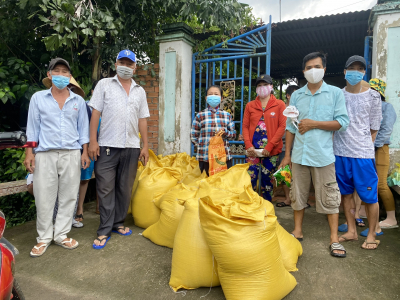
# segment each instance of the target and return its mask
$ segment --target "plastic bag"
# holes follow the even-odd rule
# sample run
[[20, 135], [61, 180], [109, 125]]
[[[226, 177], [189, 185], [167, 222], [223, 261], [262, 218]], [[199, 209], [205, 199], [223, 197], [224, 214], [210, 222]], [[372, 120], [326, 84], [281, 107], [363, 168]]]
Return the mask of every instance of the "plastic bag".
[[289, 187], [291, 186], [291, 182], [292, 174], [290, 169], [288, 165], [284, 166], [286, 167], [281, 168], [274, 173], [273, 175], [275, 178], [277, 186], [283, 183], [284, 183]]
[[390, 175], [387, 179], [388, 186], [392, 187], [393, 186], [398, 185], [396, 186], [400, 186], [400, 164], [398, 163], [396, 163], [397, 168], [393, 169], [393, 170]]
[[209, 172], [210, 176], [211, 176], [225, 170], [227, 170], [226, 157], [227, 159], [226, 154], [224, 142], [222, 138], [222, 136], [224, 132], [225, 131], [221, 130], [213, 137], [210, 140], [208, 151], [209, 167]]
[[182, 178], [181, 170], [173, 168], [163, 167], [161, 168], [157, 168], [149, 174], [146, 173], [146, 167], [139, 178], [139, 182], [134, 196], [132, 209], [132, 213], [135, 225], [142, 228], [146, 228], [155, 223], [159, 220], [160, 214], [161, 212], [159, 208], [154, 205], [154, 200], [158, 198], [163, 194], [167, 192], [179, 182]]
[[217, 264], [206, 241], [203, 230], [200, 225], [198, 199], [191, 199], [184, 202], [184, 210], [176, 232], [175, 237], [172, 258], [171, 276], [169, 284], [175, 292], [179, 289], [195, 289], [201, 287], [220, 286], [217, 271]]
[[276, 232], [280, 246], [282, 258], [283, 263], [287, 271], [291, 272], [298, 271], [297, 266], [298, 258], [303, 254], [303, 249], [301, 243], [281, 226], [281, 225], [277, 223]]
[[131, 214], [132, 210], [132, 208], [134, 196], [135, 193], [138, 185], [138, 181], [140, 176], [144, 169], [145, 168], [141, 162], [139, 161], [136, 175], [132, 190], [131, 197], [130, 205], [128, 209], [128, 214]]
[[277, 222], [276, 216], [266, 214], [265, 201], [258, 198], [247, 199], [238, 196], [219, 199], [209, 197], [201, 198], [199, 205], [200, 221], [208, 244], [218, 263], [218, 274], [224, 294], [227, 300], [259, 299], [272, 300], [282, 299], [293, 290], [297, 283], [295, 279], [285, 268], [282, 260], [280, 246], [276, 232]]
[[283, 115], [291, 119], [292, 124], [298, 129], [297, 125], [299, 122], [297, 118], [299, 116], [299, 112], [297, 108], [294, 106], [288, 105], [284, 111], [283, 110]]
[[198, 188], [187, 186], [183, 184], [178, 184], [178, 185], [154, 202], [155, 206], [161, 210], [161, 214], [159, 220], [154, 224], [149, 227], [143, 232], [143, 236], [149, 239], [154, 243], [165, 247], [173, 248], [175, 235], [182, 214], [185, 208], [179, 203], [179, 200], [187, 200], [192, 198], [196, 195]]

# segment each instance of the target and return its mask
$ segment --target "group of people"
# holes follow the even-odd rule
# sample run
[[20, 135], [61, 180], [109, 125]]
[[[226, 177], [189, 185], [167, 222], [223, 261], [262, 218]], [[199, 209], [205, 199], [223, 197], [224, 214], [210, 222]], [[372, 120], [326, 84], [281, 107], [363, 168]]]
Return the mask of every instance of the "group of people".
[[[365, 249], [376, 249], [380, 243], [375, 237], [382, 234], [382, 228], [397, 228], [394, 210], [394, 199], [385, 181], [389, 166], [389, 151], [390, 137], [396, 117], [393, 107], [385, 101], [385, 83], [377, 79], [371, 80], [369, 85], [362, 81], [367, 68], [364, 58], [356, 55], [349, 58], [344, 66], [346, 85], [342, 90], [323, 82], [326, 66], [326, 56], [318, 51], [303, 57], [303, 72], [308, 83], [303, 87], [289, 86], [286, 92], [286, 103], [274, 97], [272, 77], [262, 74], [256, 81], [257, 98], [246, 105], [243, 118], [243, 137], [252, 185], [255, 189], [259, 183], [263, 198], [271, 202], [273, 195], [273, 173], [279, 168], [289, 165], [292, 171], [291, 190], [285, 188], [285, 201], [278, 203], [278, 207], [291, 206], [294, 211], [294, 228], [292, 235], [299, 240], [303, 240], [302, 226], [305, 208], [309, 207], [308, 201], [310, 186], [314, 184], [317, 212], [327, 215], [330, 228], [330, 252], [332, 256], [345, 257], [346, 251], [341, 242], [357, 240], [356, 221], [360, 224], [358, 216], [360, 207], [356, 194], [364, 204], [369, 227], [364, 233], [366, 240], [361, 246]], [[128, 49], [118, 53], [115, 64], [116, 74], [113, 78], [104, 78], [94, 85], [88, 109], [78, 85], [72, 78], [70, 64], [60, 57], [50, 61], [46, 81], [49, 89], [35, 93], [30, 101], [27, 129], [28, 142], [38, 143], [35, 149], [27, 148], [24, 164], [33, 177], [33, 189], [37, 211], [37, 243], [29, 254], [33, 257], [42, 256], [53, 240], [55, 244], [67, 249], [75, 249], [79, 245], [77, 241], [67, 237], [72, 224], [83, 220], [83, 199], [94, 168], [99, 206], [100, 224], [92, 248], [101, 249], [105, 247], [113, 232], [127, 237], [132, 231], [124, 226], [139, 159], [145, 166], [149, 158], [147, 131], [147, 119], [150, 115], [144, 89], [132, 79], [136, 66], [135, 54]], [[209, 172], [208, 147], [211, 137], [223, 131], [228, 168], [233, 165], [228, 141], [236, 138], [235, 126], [231, 115], [220, 108], [223, 93], [219, 86], [209, 86], [206, 95], [207, 108], [196, 115], [191, 128], [191, 141], [197, 145], [197, 157], [201, 171]], [[288, 105], [298, 110], [298, 126], [283, 114]], [[378, 190], [388, 214], [386, 221], [379, 222]], [[338, 226], [339, 206], [343, 203], [347, 224]], [[58, 209], [53, 221], [53, 213], [57, 201]], [[338, 237], [338, 228], [346, 233]]]
[[[131, 193], [139, 159], [146, 165], [149, 157], [147, 131], [147, 118], [150, 116], [145, 91], [132, 78], [136, 68], [136, 56], [131, 50], [122, 50], [117, 56], [115, 65], [117, 76], [100, 80], [95, 87], [89, 105], [91, 109], [89, 114], [84, 98], [74, 88], [78, 84], [71, 84], [71, 69], [69, 63], [61, 58], [52, 59], [48, 65], [47, 82], [52, 84], [49, 89], [38, 92], [32, 96], [29, 107], [27, 129], [27, 141], [38, 144], [36, 148], [27, 148], [24, 164], [33, 177], [33, 190], [37, 212], [37, 243], [29, 254], [34, 258], [43, 255], [53, 240], [55, 244], [67, 249], [76, 249], [80, 243], [67, 236], [71, 229], [72, 222], [80, 222], [83, 218], [83, 201], [88, 179], [91, 179], [93, 164], [97, 183], [96, 188], [99, 202], [100, 224], [93, 245], [94, 250], [104, 248], [111, 236], [111, 232], [126, 236], [133, 232], [123, 224], [129, 207]], [[77, 202], [77, 196], [81, 186], [82, 196]], [[53, 220], [56, 202], [58, 209]], [[85, 182], [80, 182], [83, 173]], [[142, 148], [140, 144], [139, 133], [141, 136]], [[88, 171], [81, 172], [81, 168]]]
[[[304, 240], [302, 227], [305, 208], [310, 207], [308, 202], [311, 183], [314, 187], [317, 213], [326, 214], [330, 228], [330, 255], [337, 257], [346, 257], [346, 250], [341, 243], [358, 240], [356, 223], [361, 226], [366, 224], [359, 218], [360, 202], [364, 203], [369, 228], [360, 234], [367, 237], [362, 245], [363, 249], [372, 250], [377, 248], [380, 242], [375, 236], [383, 234], [381, 228], [394, 228], [398, 227], [395, 217], [394, 198], [386, 182], [389, 165], [389, 154], [388, 147], [396, 118], [396, 114], [393, 107], [385, 101], [385, 83], [378, 79], [371, 80], [369, 84], [363, 80], [367, 67], [365, 59], [357, 55], [351, 56], [344, 65], [344, 76], [347, 84], [343, 89], [327, 84], [323, 79], [326, 71], [327, 57], [321, 52], [314, 52], [304, 56], [302, 68], [307, 83], [304, 87], [288, 86], [286, 104], [274, 96], [272, 78], [268, 75], [259, 76], [256, 81], [256, 99], [247, 103], [243, 118], [243, 136], [252, 184], [255, 189], [260, 184], [263, 198], [271, 202], [273, 194], [273, 174], [279, 168], [289, 165], [292, 172], [291, 189], [284, 187], [285, 201], [277, 203], [278, 208], [290, 205], [294, 211], [294, 229], [291, 234], [299, 240]], [[197, 114], [192, 126], [191, 140], [197, 147], [197, 155], [201, 168], [207, 171], [208, 165], [208, 140], [223, 129], [228, 168], [232, 165], [228, 142], [236, 136], [231, 114], [220, 109], [223, 94], [218, 86], [210, 86], [206, 93], [207, 108]], [[288, 104], [298, 111], [298, 126], [283, 114]], [[387, 211], [387, 219], [379, 223], [378, 191]], [[339, 208], [342, 203], [347, 223], [338, 227], [339, 215]], [[346, 233], [338, 236], [338, 229]]]

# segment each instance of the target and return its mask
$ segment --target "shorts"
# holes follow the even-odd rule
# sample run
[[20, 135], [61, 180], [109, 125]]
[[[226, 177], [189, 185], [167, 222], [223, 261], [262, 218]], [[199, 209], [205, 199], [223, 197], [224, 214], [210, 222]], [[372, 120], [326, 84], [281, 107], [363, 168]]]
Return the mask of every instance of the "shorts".
[[294, 210], [301, 210], [307, 207], [307, 200], [308, 202], [311, 184], [314, 183], [316, 206], [316, 212], [324, 214], [334, 214], [339, 213], [339, 207], [341, 199], [338, 183], [336, 182], [335, 167], [334, 163], [323, 167], [316, 167], [306, 166], [294, 163], [292, 163], [292, 181], [290, 191], [290, 196], [292, 203], [291, 205]]
[[88, 168], [86, 169], [81, 168], [81, 181], [84, 180], [90, 180], [92, 177], [93, 172], [94, 168], [95, 162], [91, 160], [91, 162]]
[[356, 190], [361, 200], [368, 204], [373, 204], [378, 202], [378, 177], [375, 164], [375, 159], [367, 159], [355, 158], [336, 156], [336, 160], [335, 164], [337, 181], [342, 195], [346, 195], [353, 194], [355, 189]]

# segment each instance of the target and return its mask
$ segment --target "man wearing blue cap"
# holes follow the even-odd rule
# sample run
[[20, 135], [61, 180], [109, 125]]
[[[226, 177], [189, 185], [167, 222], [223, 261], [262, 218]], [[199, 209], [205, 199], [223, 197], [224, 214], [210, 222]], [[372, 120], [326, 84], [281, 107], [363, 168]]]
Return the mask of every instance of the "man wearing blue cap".
[[[150, 116], [145, 91], [132, 78], [136, 68], [135, 54], [129, 50], [124, 50], [118, 53], [115, 65], [117, 75], [112, 78], [106, 78], [99, 81], [89, 104], [93, 109], [90, 125], [90, 133], [89, 156], [96, 161], [95, 172], [100, 214], [100, 225], [97, 232], [97, 237], [92, 245], [94, 249], [104, 248], [111, 235], [111, 231], [125, 236], [131, 235], [132, 231], [123, 225], [129, 205], [139, 158], [146, 164], [149, 158], [147, 132], [147, 118]], [[101, 114], [102, 120], [97, 142], [97, 130]], [[140, 143], [139, 132], [140, 132], [143, 144], [142, 150], [140, 150]]]

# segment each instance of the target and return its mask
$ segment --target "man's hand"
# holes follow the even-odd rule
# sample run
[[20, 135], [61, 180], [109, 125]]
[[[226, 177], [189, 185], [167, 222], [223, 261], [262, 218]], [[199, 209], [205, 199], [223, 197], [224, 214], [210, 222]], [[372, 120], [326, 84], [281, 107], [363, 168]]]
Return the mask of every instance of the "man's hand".
[[285, 156], [278, 167], [278, 169], [285, 167], [287, 165], [289, 165], [289, 168], [292, 169], [292, 166], [291, 157], [286, 155]]
[[269, 157], [270, 156], [270, 152], [265, 149], [263, 149], [262, 154], [264, 157]]
[[144, 147], [141, 151], [139, 158], [139, 161], [140, 159], [143, 163], [145, 167], [149, 159], [149, 151], [147, 147]]
[[99, 145], [97, 141], [91, 141], [89, 144], [88, 155], [93, 161], [97, 161], [97, 157], [100, 156], [100, 149]]
[[82, 167], [83, 169], [87, 169], [90, 165], [91, 161], [86, 151], [84, 151], [81, 156], [81, 161]]
[[246, 150], [247, 152], [247, 156], [252, 157], [257, 157], [257, 154], [254, 150], [256, 149], [253, 147], [251, 147]]
[[27, 152], [26, 155], [24, 162], [24, 165], [26, 168], [30, 173], [34, 173], [35, 167], [35, 157], [32, 152]]
[[310, 130], [318, 128], [316, 126], [316, 121], [309, 119], [302, 119], [299, 124], [299, 133], [302, 134], [303, 134]]

